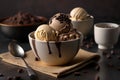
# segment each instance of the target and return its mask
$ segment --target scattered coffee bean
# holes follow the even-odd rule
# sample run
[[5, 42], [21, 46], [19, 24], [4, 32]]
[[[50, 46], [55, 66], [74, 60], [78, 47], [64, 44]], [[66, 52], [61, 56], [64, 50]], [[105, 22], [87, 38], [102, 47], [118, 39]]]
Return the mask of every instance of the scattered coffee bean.
[[76, 76], [80, 76], [81, 75], [80, 72], [74, 72], [75, 77]]
[[106, 57], [107, 59], [111, 59], [112, 58], [110, 54], [107, 54]]
[[94, 44], [94, 42], [90, 42], [90, 45], [93, 46]]
[[88, 71], [83, 71], [83, 73], [88, 73]]
[[113, 50], [110, 51], [111, 55], [115, 55], [115, 51]]
[[108, 67], [113, 67], [115, 66], [111, 63], [108, 63]]
[[35, 61], [39, 61], [41, 60], [37, 57], [35, 57]]
[[95, 80], [100, 80], [100, 78], [97, 74], [95, 77]]
[[117, 57], [120, 61], [120, 56], [118, 56]]
[[17, 73], [18, 72], [19, 73], [23, 73], [25, 71], [22, 69], [18, 69]]
[[8, 80], [13, 80], [13, 77], [8, 76], [7, 79]]
[[92, 47], [88, 44], [86, 44], [86, 48], [88, 49]]
[[120, 67], [117, 67], [117, 70], [120, 71]]
[[100, 66], [98, 65], [94, 68], [98, 71], [100, 70]]
[[21, 80], [23, 79], [19, 76], [15, 76], [14, 75], [13, 80]]
[[1, 72], [0, 75], [0, 77], [3, 77], [4, 76]]
[[120, 53], [120, 51], [119, 50], [115, 50], [115, 53], [118, 54]]
[[107, 51], [102, 51], [104, 52], [101, 54], [106, 55], [109, 53]]

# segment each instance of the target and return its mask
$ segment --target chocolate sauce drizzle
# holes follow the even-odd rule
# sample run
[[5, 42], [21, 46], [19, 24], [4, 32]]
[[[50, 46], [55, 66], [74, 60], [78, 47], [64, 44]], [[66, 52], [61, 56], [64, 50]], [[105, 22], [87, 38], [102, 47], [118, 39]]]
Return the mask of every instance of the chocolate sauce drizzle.
[[39, 57], [36, 49], [35, 40], [32, 40], [33, 47], [37, 58], [38, 58], [39, 61], [40, 59], [40, 57]]
[[[61, 42], [57, 42], [55, 43], [57, 50], [58, 48], [58, 51], [59, 55], [58, 53], [59, 58], [63, 57], [61, 55], [61, 51], [60, 46], [61, 48]], [[47, 42], [47, 43], [49, 54], [52, 54], [52, 52], [50, 48], [49, 42]]]
[[49, 54], [52, 54], [49, 43], [49, 41], [47, 41], [47, 43]]
[[61, 48], [60, 50], [61, 46], [61, 42], [56, 42], [55, 44], [58, 50], [59, 55], [60, 59], [62, 57], [61, 54]]

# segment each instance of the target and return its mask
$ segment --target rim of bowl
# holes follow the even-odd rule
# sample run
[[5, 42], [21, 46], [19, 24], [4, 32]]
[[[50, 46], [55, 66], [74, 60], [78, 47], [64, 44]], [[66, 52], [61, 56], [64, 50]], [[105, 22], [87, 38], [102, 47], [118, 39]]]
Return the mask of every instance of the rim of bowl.
[[[10, 17], [6, 17], [1, 19], [0, 20], [0, 26], [9, 27], [25, 27], [30, 26], [39, 25], [43, 23], [44, 23], [44, 21], [40, 23], [39, 22], [37, 23], [25, 24], [21, 25], [23, 24], [6, 24], [1, 22], [8, 18]], [[40, 17], [44, 17], [42, 16], [35, 16], [38, 17], [40, 20]]]
[[[94, 26], [94, 27], [102, 29], [108, 29], [119, 28], [120, 26], [120, 25], [116, 23], [106, 22], [99, 22], [101, 23], [96, 23]], [[114, 25], [114, 27], [107, 28], [105, 27], [101, 27], [98, 25]]]
[[[65, 41], [47, 41], [50, 43], [63, 42], [63, 43], [66, 42], [70, 42], [79, 40], [83, 40], [81, 39], [83, 35], [80, 31], [78, 31], [80, 34], [81, 35], [80, 38], [76, 39], [69, 40]], [[37, 41], [45, 43], [43, 42], [48, 42], [46, 41], [38, 40], [32, 37], [32, 36], [30, 35], [34, 34], [35, 31], [31, 32], [28, 34], [28, 37], [32, 39]], [[33, 36], [34, 36], [35, 35], [33, 35]]]
[[85, 19], [80, 21], [76, 20], [77, 21], [74, 20], [70, 20], [73, 22], [81, 22], [91, 20], [95, 19], [94, 18], [91, 14], [88, 19]]

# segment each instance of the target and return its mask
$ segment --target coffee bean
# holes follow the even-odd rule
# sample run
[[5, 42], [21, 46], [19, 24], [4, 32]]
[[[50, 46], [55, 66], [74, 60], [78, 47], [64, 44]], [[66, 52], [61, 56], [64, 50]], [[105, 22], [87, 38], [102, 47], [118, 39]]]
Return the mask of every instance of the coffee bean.
[[101, 54], [106, 55], [109, 53], [107, 51], [102, 51], [104, 52]]
[[37, 57], [35, 57], [35, 61], [39, 61], [41, 60]]
[[1, 72], [0, 75], [0, 77], [3, 77], [4, 76]]
[[18, 72], [19, 73], [23, 73], [25, 71], [22, 69], [18, 69], [17, 73]]
[[86, 48], [88, 49], [92, 47], [88, 44], [86, 44]]
[[98, 65], [94, 68], [98, 71], [100, 70], [100, 66]]
[[115, 50], [115, 53], [118, 54], [120, 53], [120, 51], [119, 50]]
[[108, 67], [113, 67], [115, 66], [111, 63], [108, 63]]
[[8, 80], [13, 80], [13, 77], [8, 76], [7, 79]]
[[120, 67], [117, 67], [117, 70], [120, 71]]
[[110, 51], [111, 55], [115, 55], [115, 51], [113, 50]]
[[112, 58], [110, 54], [108, 54], [106, 55], [107, 59], [111, 59]]
[[83, 73], [88, 73], [88, 71], [83, 71]]
[[80, 76], [81, 75], [80, 72], [74, 72], [75, 77], [76, 76]]
[[13, 80], [21, 80], [23, 79], [19, 76], [15, 76], [14, 75]]
[[95, 77], [95, 80], [100, 80], [100, 78], [97, 74]]
[[120, 61], [120, 56], [118, 56], [117, 57]]

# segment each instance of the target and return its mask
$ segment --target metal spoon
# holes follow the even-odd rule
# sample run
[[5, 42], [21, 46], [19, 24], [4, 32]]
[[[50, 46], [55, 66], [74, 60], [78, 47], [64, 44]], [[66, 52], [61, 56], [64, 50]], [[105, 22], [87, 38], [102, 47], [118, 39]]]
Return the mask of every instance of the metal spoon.
[[12, 55], [16, 57], [20, 57], [24, 62], [25, 63], [28, 74], [28, 76], [32, 79], [38, 78], [37, 77], [36, 75], [31, 68], [27, 63], [24, 58], [26, 57], [25, 53], [22, 47], [18, 44], [17, 43], [16, 41], [13, 41], [9, 43], [8, 48], [8, 49]]

